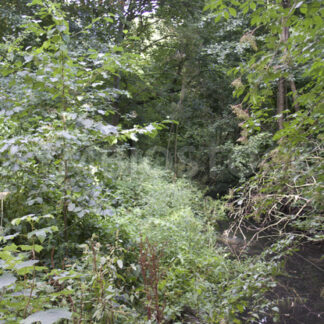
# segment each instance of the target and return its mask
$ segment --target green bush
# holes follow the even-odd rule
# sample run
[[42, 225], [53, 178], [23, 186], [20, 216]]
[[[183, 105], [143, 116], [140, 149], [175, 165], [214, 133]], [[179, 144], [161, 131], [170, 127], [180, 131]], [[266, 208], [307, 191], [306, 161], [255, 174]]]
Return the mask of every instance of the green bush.
[[224, 203], [207, 198], [188, 181], [183, 179], [174, 180], [173, 174], [158, 167], [153, 167], [147, 160], [137, 160], [129, 161], [117, 158], [114, 164], [110, 165], [113, 169], [115, 188], [111, 192], [112, 196], [118, 201], [113, 218], [116, 223], [127, 232], [135, 242], [139, 242], [140, 237], [145, 237], [151, 244], [155, 246], [160, 256], [161, 278], [158, 286], [160, 299], [164, 309], [164, 319], [181, 322], [189, 308], [199, 318], [207, 323], [219, 323], [222, 319], [238, 323], [246, 321], [257, 321], [258, 316], [262, 318], [275, 313], [274, 305], [266, 298], [265, 292], [273, 288], [275, 284], [273, 279], [278, 269], [277, 263], [266, 262], [262, 257], [253, 257], [243, 256], [241, 260], [236, 260], [226, 248], [218, 243], [221, 234], [215, 231], [215, 227], [226, 219]]

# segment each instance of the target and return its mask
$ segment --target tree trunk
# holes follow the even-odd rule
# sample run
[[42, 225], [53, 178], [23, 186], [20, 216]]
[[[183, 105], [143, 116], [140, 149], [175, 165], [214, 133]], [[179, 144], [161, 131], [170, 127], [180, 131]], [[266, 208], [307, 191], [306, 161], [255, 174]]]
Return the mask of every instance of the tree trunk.
[[[182, 82], [181, 86], [180, 97], [177, 105], [176, 112], [176, 119], [179, 119], [180, 117], [183, 113], [183, 103], [185, 98], [186, 92], [187, 75], [186, 70], [186, 63], [184, 63], [182, 70]], [[176, 127], [175, 134], [175, 138], [174, 157], [174, 169], [176, 176], [177, 174], [178, 169], [177, 166], [177, 144], [178, 128], [179, 124], [178, 124], [174, 127]]]
[[278, 87], [277, 109], [277, 115], [279, 115], [278, 122], [279, 129], [282, 129], [283, 127], [284, 118], [283, 116], [283, 112], [285, 108], [285, 78], [281, 77], [279, 80]]
[[[279, 129], [282, 129], [284, 120], [283, 111], [285, 110], [286, 94], [286, 80], [283, 76], [279, 79], [278, 86], [277, 107], [277, 115], [279, 115], [278, 124]], [[280, 41], [283, 45], [288, 42], [289, 34], [289, 28], [287, 25], [286, 27], [287, 19], [285, 16], [283, 19], [282, 17], [282, 32], [280, 36]], [[290, 7], [290, 0], [282, 0], [282, 7], [285, 9]], [[284, 53], [284, 55], [287, 55], [287, 51], [285, 48]]]
[[[121, 45], [123, 41], [125, 36], [123, 32], [125, 27], [126, 14], [125, 11], [125, 3], [124, 1], [120, 1], [119, 6], [119, 21], [117, 30], [116, 41], [117, 46]], [[119, 96], [114, 104], [115, 112], [115, 113], [112, 118], [112, 124], [116, 126], [118, 125], [120, 121], [121, 113], [118, 103], [119, 99]], [[114, 87], [116, 90], [120, 90], [120, 86], [121, 76], [119, 72], [116, 73], [118, 74], [114, 76]]]
[[295, 82], [293, 81], [295, 80], [291, 80], [290, 83], [290, 87], [292, 91], [293, 95], [293, 103], [294, 101], [293, 105], [296, 112], [300, 110], [300, 107], [297, 101], [298, 97], [298, 94]]

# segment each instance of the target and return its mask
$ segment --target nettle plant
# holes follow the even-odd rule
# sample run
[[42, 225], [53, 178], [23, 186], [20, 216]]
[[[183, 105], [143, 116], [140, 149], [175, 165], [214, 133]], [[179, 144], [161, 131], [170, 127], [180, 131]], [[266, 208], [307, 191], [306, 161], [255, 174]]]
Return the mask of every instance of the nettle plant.
[[[84, 250], [82, 256], [78, 262], [69, 264], [65, 269], [54, 269], [54, 259], [51, 263], [52, 270], [45, 266], [39, 257], [43, 247], [58, 230], [57, 226], [52, 226], [40, 228], [42, 221], [53, 218], [53, 215], [36, 216], [31, 214], [13, 220], [12, 224], [17, 230], [14, 234], [4, 236], [0, 234], [0, 241], [3, 245], [0, 249], [0, 323], [21, 323], [25, 324], [37, 322], [46, 323], [54, 323], [61, 319], [67, 319], [75, 323], [87, 322], [100, 323], [122, 323], [137, 316], [136, 311], [125, 305], [133, 302], [137, 294], [135, 290], [127, 290], [124, 284], [124, 277], [135, 272], [136, 268], [134, 264], [126, 264], [122, 261], [126, 251], [121, 247], [118, 231], [113, 245], [102, 246], [95, 235], [88, 241], [80, 246]], [[27, 225], [31, 230], [26, 234], [20, 233], [21, 225]], [[15, 244], [14, 240], [24, 242]]]
[[[152, 134], [161, 126], [157, 124], [123, 130], [108, 123], [108, 115], [112, 113], [112, 105], [118, 96], [128, 94], [111, 86], [114, 76], [122, 71], [131, 71], [137, 58], [123, 52], [122, 48], [111, 45], [108, 52], [102, 53], [90, 48], [78, 49], [75, 45], [75, 35], [71, 34], [68, 22], [59, 4], [48, 1], [35, 0], [30, 4], [37, 9], [36, 18], [26, 17], [19, 38], [1, 45], [1, 50], [4, 60], [0, 63], [1, 81], [0, 144], [1, 162], [0, 173], [3, 190], [10, 191], [13, 201], [19, 200], [21, 205], [13, 208], [16, 217], [30, 213], [39, 215], [52, 214], [55, 218], [51, 225], [64, 224], [64, 230], [61, 236], [62, 240], [69, 241], [69, 233], [78, 234], [86, 218], [95, 215], [108, 216], [110, 212], [105, 206], [107, 190], [105, 185], [109, 180], [102, 168], [104, 159], [99, 159], [95, 152], [104, 153], [107, 148], [129, 138], [136, 141], [136, 134]], [[112, 18], [102, 17], [102, 23], [113, 23]]]
[[[31, 231], [27, 234], [22, 234], [18, 231], [11, 235], [0, 235], [0, 239], [2, 246], [0, 249], [0, 293], [1, 297], [0, 306], [0, 323], [15, 323], [19, 322], [27, 324], [39, 321], [50, 323], [62, 318], [70, 319], [73, 314], [65, 308], [51, 308], [51, 302], [55, 301], [59, 296], [64, 296], [64, 292], [57, 293], [48, 283], [44, 278], [47, 268], [41, 265], [37, 257], [43, 248], [41, 244], [45, 241], [47, 235], [50, 235], [58, 230], [57, 226], [52, 226], [35, 230], [35, 226], [42, 220], [54, 217], [49, 215], [39, 217], [32, 214], [13, 220], [12, 224], [17, 227], [22, 224], [28, 225]], [[23, 240], [23, 244], [16, 244], [12, 241], [19, 236]], [[36, 312], [30, 316], [30, 312], [34, 310], [44, 309], [47, 305], [48, 310]]]

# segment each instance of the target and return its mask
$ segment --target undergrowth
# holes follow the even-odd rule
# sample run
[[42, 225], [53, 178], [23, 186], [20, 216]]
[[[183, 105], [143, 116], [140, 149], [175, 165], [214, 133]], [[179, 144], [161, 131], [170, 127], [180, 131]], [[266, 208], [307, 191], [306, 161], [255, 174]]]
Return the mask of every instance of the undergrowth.
[[[87, 220], [86, 226], [96, 223], [91, 239], [77, 246], [79, 257], [70, 256], [61, 264], [55, 261], [52, 254], [40, 252], [48, 244], [51, 234], [62, 229], [54, 227], [45, 229], [37, 228], [41, 222], [38, 217], [32, 215], [13, 221], [12, 228], [24, 222], [32, 223], [35, 230], [31, 232], [19, 226], [15, 235], [4, 237], [0, 255], [2, 262], [2, 300], [0, 307], [1, 318], [11, 324], [27, 318], [24, 323], [32, 323], [32, 319], [51, 315], [50, 311], [56, 311], [55, 315], [70, 318], [73, 323], [91, 322], [98, 323], [182, 323], [194, 320], [201, 323], [252, 323], [276, 314], [277, 309], [265, 293], [275, 286], [274, 278], [280, 271], [280, 262], [269, 262], [261, 256], [242, 256], [239, 260], [219, 240], [221, 234], [215, 231], [215, 225], [225, 218], [225, 209], [221, 202], [215, 202], [204, 198], [203, 194], [185, 179], [175, 179], [172, 174], [160, 168], [154, 167], [146, 160], [130, 161], [124, 158], [111, 159], [107, 166], [112, 179], [109, 185], [109, 196], [106, 207], [111, 214]], [[15, 244], [20, 236], [30, 244]], [[16, 295], [22, 296], [16, 304], [12, 302]], [[106, 232], [102, 228], [110, 229]]]

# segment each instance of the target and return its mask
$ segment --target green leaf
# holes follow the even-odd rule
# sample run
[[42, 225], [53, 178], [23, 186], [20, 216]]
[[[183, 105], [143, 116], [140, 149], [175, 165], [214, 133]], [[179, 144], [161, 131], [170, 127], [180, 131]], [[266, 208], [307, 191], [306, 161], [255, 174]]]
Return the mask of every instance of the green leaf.
[[35, 230], [27, 234], [28, 239], [29, 239], [33, 236], [35, 235], [39, 240], [42, 244], [46, 238], [46, 237], [48, 233], [52, 233], [55, 229], [52, 227], [46, 227], [48, 228], [44, 228], [37, 230]]
[[38, 253], [44, 248], [40, 245], [36, 245], [38, 244], [34, 245], [19, 245], [18, 247], [23, 251], [31, 251], [33, 250], [37, 252]]
[[26, 55], [24, 56], [25, 62], [26, 63], [31, 62], [33, 59], [33, 55]]
[[129, 136], [131, 140], [136, 141], [134, 142], [138, 141], [138, 139], [135, 133], [130, 133], [130, 136]]
[[96, 23], [97, 22], [102, 18], [100, 17], [98, 17], [92, 20], [92, 24]]
[[15, 237], [19, 235], [19, 233], [14, 233], [16, 234], [9, 235], [2, 237], [0, 237], [0, 241], [3, 241], [1, 240], [6, 241], [11, 240], [15, 238]]
[[304, 14], [306, 14], [308, 10], [307, 5], [304, 5], [300, 7], [300, 12]]
[[230, 7], [229, 10], [230, 14], [234, 17], [238, 16], [237, 15], [237, 12], [234, 8]]
[[297, 8], [301, 7], [301, 6], [304, 2], [305, 1], [300, 1], [296, 6], [295, 8], [297, 9]]
[[216, 24], [218, 22], [222, 19], [220, 18], [222, 18], [220, 14], [218, 14], [218, 16], [217, 14], [214, 20]]
[[123, 267], [123, 261], [121, 260], [117, 260], [117, 264], [120, 269], [124, 268]]
[[253, 2], [250, 3], [250, 8], [253, 10], [257, 9], [256, 8], [256, 4]]
[[64, 25], [59, 25], [55, 27], [58, 28], [56, 29], [60, 32], [63, 32], [68, 28]]
[[23, 290], [15, 292], [9, 295], [16, 297], [28, 297], [30, 296], [35, 297], [38, 295], [33, 291], [30, 290], [32, 289], [23, 289]]
[[57, 308], [59, 309], [52, 309], [45, 311], [40, 311], [33, 314], [29, 316], [24, 320], [20, 323], [25, 324], [31, 324], [36, 322], [40, 322], [43, 324], [51, 324], [56, 322], [61, 319], [64, 319], [71, 320], [72, 316], [72, 313], [65, 309], [61, 309]]
[[36, 220], [34, 218], [35, 214], [28, 214], [30, 215], [26, 215], [22, 217], [14, 219], [11, 223], [13, 224], [11, 225], [16, 225], [16, 226], [20, 224], [21, 222], [26, 220], [28, 222]]
[[114, 22], [112, 18], [106, 17], [104, 17], [104, 19], [106, 22], [113, 23]]
[[7, 273], [6, 273], [1, 276], [0, 277], [0, 289], [4, 288], [5, 287], [9, 286], [15, 283], [17, 279], [16, 278], [16, 277], [11, 274]]
[[20, 270], [26, 268], [32, 267], [40, 261], [38, 260], [29, 260], [15, 265], [15, 270]]
[[125, 50], [120, 46], [114, 46], [112, 50], [114, 51], [112, 52], [122, 52]]
[[41, 0], [33, 0], [32, 3], [28, 4], [28, 6], [41, 5], [43, 4], [43, 1]]

